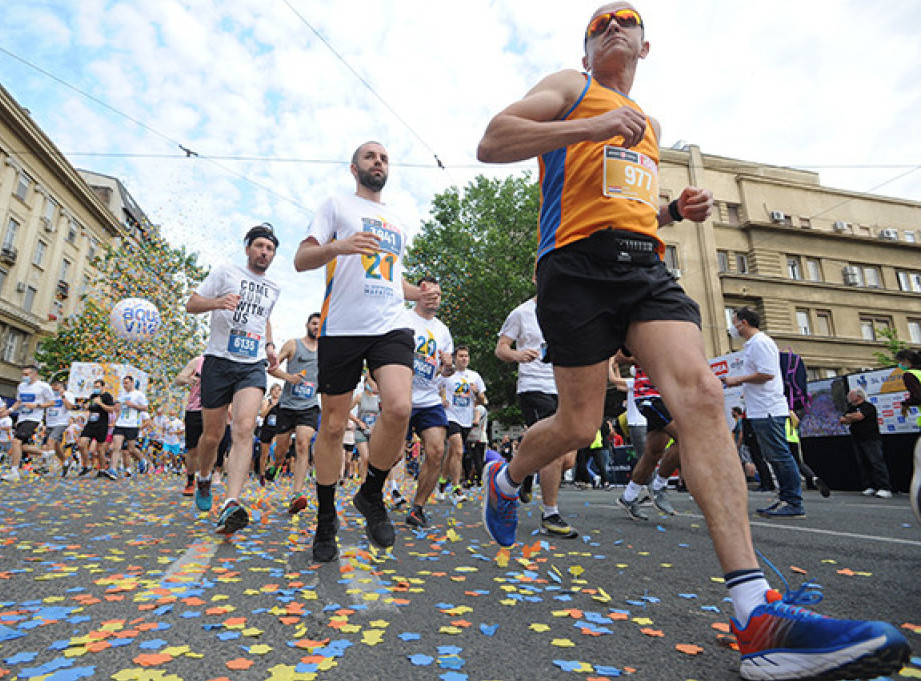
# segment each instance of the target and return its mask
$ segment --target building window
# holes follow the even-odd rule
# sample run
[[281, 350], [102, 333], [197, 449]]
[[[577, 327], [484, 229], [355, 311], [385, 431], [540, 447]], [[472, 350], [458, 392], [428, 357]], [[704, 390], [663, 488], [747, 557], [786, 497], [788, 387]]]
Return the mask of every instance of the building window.
[[805, 258], [805, 270], [806, 278], [810, 281], [819, 282], [823, 281], [819, 261], [814, 258]]
[[832, 321], [831, 310], [816, 310], [816, 327], [815, 334], [821, 336], [830, 337], [834, 335]]
[[738, 204], [726, 203], [727, 224], [734, 226], [737, 226], [741, 224], [741, 206]]
[[16, 238], [20, 225], [18, 221], [13, 218], [9, 218], [8, 225], [2, 243], [2, 249], [7, 250], [14, 248]]
[[866, 287], [877, 288], [881, 288], [881, 281], [879, 268], [874, 266], [865, 266], [862, 268], [863, 272], [863, 277]]
[[23, 172], [19, 172], [18, 174], [16, 187], [13, 194], [22, 201], [26, 200], [31, 183], [31, 179]]
[[909, 337], [912, 344], [921, 344], [921, 319], [908, 319]]
[[9, 328], [5, 335], [2, 352], [2, 360], [7, 363], [20, 364], [21, 349], [24, 345], [26, 334], [16, 329]]
[[2, 293], [8, 273], [6, 270], [0, 269], [0, 295]]
[[68, 220], [68, 229], [66, 239], [67, 242], [73, 244], [76, 242], [78, 232], [77, 227], [73, 220]]
[[897, 271], [897, 275], [900, 291], [921, 293], [921, 273], [917, 272], [905, 271], [900, 270]]
[[90, 238], [90, 244], [88, 253], [87, 258], [91, 261], [97, 256], [99, 247], [99, 241], [94, 238]]
[[56, 212], [58, 207], [56, 202], [50, 197], [46, 199], [43, 217], [49, 223], [53, 223], [56, 217]]
[[892, 325], [892, 320], [888, 317], [865, 314], [861, 314], [859, 318], [860, 319], [861, 335], [863, 340], [872, 341], [876, 341], [882, 339], [881, 331], [891, 329]]
[[47, 244], [40, 240], [38, 240], [34, 251], [32, 264], [42, 268], [45, 253], [47, 249]]
[[803, 280], [801, 260], [798, 256], [787, 256], [787, 271], [789, 279], [799, 280]]
[[729, 328], [733, 326], [733, 319], [735, 312], [735, 308], [731, 307], [725, 307], [724, 310], [726, 325], [726, 329], [727, 335], [729, 332]]
[[837, 373], [835, 369], [821, 369], [821, 378], [828, 379], [837, 377]]
[[811, 335], [811, 331], [809, 315], [809, 311], [805, 309], [796, 309], [796, 319], [798, 332], [802, 335]]
[[735, 258], [736, 262], [736, 271], [741, 274], [745, 274], [749, 272], [748, 266], [747, 255], [743, 254], [736, 254]]
[[680, 272], [680, 265], [678, 257], [677, 247], [672, 245], [667, 245], [665, 250], [664, 261], [668, 269], [673, 272]]
[[856, 235], [863, 237], [868, 237], [866, 238], [872, 237], [872, 232], [870, 226], [860, 225], [856, 229]]
[[718, 272], [723, 273], [729, 271], [729, 257], [727, 251], [717, 250]]
[[799, 219], [800, 227], [806, 229], [810, 229], [812, 226], [810, 218], [806, 217], [800, 217]]
[[59, 281], [68, 282], [69, 277], [71, 262], [64, 258], [61, 268], [59, 277]]
[[34, 305], [35, 297], [37, 293], [37, 289], [30, 285], [26, 289], [23, 301], [23, 309], [27, 312], [31, 313]]

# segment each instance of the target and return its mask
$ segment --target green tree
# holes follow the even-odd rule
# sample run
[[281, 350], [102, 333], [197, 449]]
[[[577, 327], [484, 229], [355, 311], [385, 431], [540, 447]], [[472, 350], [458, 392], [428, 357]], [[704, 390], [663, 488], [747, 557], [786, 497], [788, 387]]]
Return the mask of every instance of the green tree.
[[444, 301], [439, 316], [451, 330], [455, 345], [468, 345], [471, 351], [471, 366], [482, 375], [486, 384], [494, 418], [508, 424], [521, 422], [515, 398], [516, 368], [500, 361], [493, 355], [498, 332], [509, 311], [534, 294], [532, 279], [536, 252], [539, 205], [539, 188], [529, 175], [500, 179], [490, 179], [480, 175], [462, 190], [453, 186], [433, 199], [430, 215], [413, 241], [406, 258], [406, 276], [412, 282], [424, 275], [434, 276], [441, 283]]
[[906, 349], [910, 346], [906, 342], [899, 339], [896, 329], [878, 327], [876, 331], [881, 340], [885, 341], [887, 347], [885, 352], [874, 352], [873, 356], [880, 367], [891, 367], [898, 363], [895, 357], [896, 353], [902, 349]]
[[[98, 275], [83, 295], [79, 312], [63, 321], [55, 334], [42, 341], [36, 354], [47, 376], [65, 376], [72, 362], [127, 363], [149, 374], [148, 396], [151, 402], [162, 404], [171, 402], [171, 381], [190, 359], [204, 349], [206, 327], [203, 319], [187, 314], [183, 305], [192, 290], [208, 272], [197, 263], [197, 254], [187, 252], [184, 247], [174, 248], [151, 225], [140, 240], [125, 238], [105, 248], [93, 262]], [[145, 298], [156, 306], [161, 318], [161, 326], [155, 337], [147, 342], [130, 342], [116, 336], [109, 326], [109, 313], [118, 301], [131, 297]]]

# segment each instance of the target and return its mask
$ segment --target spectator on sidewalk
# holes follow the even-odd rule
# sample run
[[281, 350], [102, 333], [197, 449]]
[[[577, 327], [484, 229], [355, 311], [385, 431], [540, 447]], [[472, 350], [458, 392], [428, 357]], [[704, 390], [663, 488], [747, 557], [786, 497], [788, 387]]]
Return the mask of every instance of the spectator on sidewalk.
[[874, 496], [887, 499], [892, 497], [891, 486], [887, 466], [884, 458], [878, 422], [878, 413], [876, 407], [867, 400], [866, 392], [860, 388], [855, 388], [847, 394], [849, 405], [844, 415], [840, 417], [840, 423], [848, 425], [851, 435], [852, 444], [860, 473], [864, 496]]

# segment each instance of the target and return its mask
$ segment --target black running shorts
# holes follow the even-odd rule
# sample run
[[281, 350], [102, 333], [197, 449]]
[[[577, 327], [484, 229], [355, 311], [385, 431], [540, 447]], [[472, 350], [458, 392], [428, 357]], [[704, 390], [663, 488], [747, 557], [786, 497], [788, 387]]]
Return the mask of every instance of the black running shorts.
[[185, 442], [187, 451], [197, 447], [203, 431], [203, 423], [202, 412], [200, 411], [186, 411], [184, 419], [185, 427]]
[[277, 415], [277, 425], [276, 429], [277, 433], [286, 433], [296, 429], [299, 426], [304, 426], [316, 431], [318, 428], [320, 413], [319, 406], [315, 405], [305, 409], [290, 409], [279, 407]]
[[629, 326], [632, 322], [666, 320], [691, 322], [701, 327], [699, 306], [687, 295], [655, 253], [643, 252], [625, 252], [616, 244], [625, 233], [605, 230], [546, 254], [537, 265], [537, 315], [547, 346], [545, 361], [561, 366], [589, 366], [608, 359], [624, 344]]
[[239, 390], [250, 387], [256, 387], [265, 393], [266, 385], [266, 360], [260, 360], [254, 363], [244, 363], [210, 355], [206, 355], [201, 368], [201, 401], [203, 409], [215, 409], [232, 403], [235, 393]]
[[319, 394], [339, 395], [352, 392], [358, 383], [365, 361], [372, 374], [379, 367], [387, 365], [401, 365], [413, 369], [413, 332], [407, 328], [394, 330], [380, 336], [321, 336], [318, 341], [318, 390]]
[[525, 424], [529, 427], [538, 421], [553, 415], [557, 411], [558, 405], [558, 396], [555, 394], [550, 394], [537, 391], [525, 391], [518, 394], [518, 401], [523, 417]]

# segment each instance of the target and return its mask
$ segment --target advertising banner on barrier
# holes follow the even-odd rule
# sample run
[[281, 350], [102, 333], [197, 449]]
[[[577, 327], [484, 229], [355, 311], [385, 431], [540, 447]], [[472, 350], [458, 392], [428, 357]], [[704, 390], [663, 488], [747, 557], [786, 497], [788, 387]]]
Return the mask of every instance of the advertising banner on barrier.
[[71, 364], [67, 388], [71, 392], [78, 398], [88, 398], [91, 393], [93, 382], [97, 379], [102, 379], [105, 383], [105, 390], [111, 393], [115, 398], [123, 391], [122, 381], [124, 376], [129, 375], [133, 377], [139, 390], [146, 393], [148, 380], [148, 375], [143, 371], [128, 364], [92, 363], [75, 362]]

